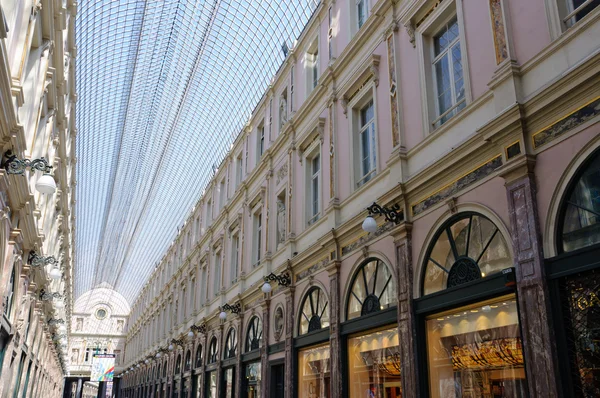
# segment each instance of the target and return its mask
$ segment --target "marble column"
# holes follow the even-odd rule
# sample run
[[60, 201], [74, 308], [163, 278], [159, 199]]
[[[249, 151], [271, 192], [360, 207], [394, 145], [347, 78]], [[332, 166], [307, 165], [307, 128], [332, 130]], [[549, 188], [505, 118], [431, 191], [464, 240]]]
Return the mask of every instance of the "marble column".
[[331, 377], [330, 394], [331, 397], [338, 397], [342, 395], [342, 360], [341, 355], [342, 349], [341, 344], [340, 321], [340, 282], [339, 284], [340, 274], [339, 272], [341, 263], [340, 261], [334, 261], [328, 268], [329, 279], [330, 283], [330, 298], [329, 302], [330, 324], [330, 373]]
[[198, 388], [200, 397], [205, 397], [205, 390], [206, 380], [205, 382], [206, 374], [205, 369], [207, 361], [207, 354], [208, 350], [207, 343], [207, 336], [208, 332], [204, 331], [201, 339], [202, 349], [202, 361], [200, 382]]
[[533, 172], [535, 162], [532, 158], [525, 156], [515, 162], [519, 167], [514, 167], [503, 175], [506, 181], [506, 185], [511, 234], [517, 283], [517, 293], [528, 386], [531, 397], [558, 397], [557, 382], [559, 378], [554, 347], [555, 342], [550, 315], [550, 301], [543, 260], [541, 235], [537, 211], [535, 182]]
[[398, 299], [397, 312], [402, 375], [402, 392], [403, 396], [412, 397], [419, 397], [420, 393], [417, 383], [417, 374], [418, 358], [416, 354], [416, 321], [413, 306], [413, 273], [412, 256], [411, 252], [412, 248], [412, 238], [411, 236], [412, 224], [408, 222], [404, 222], [392, 232], [395, 245], [397, 266], [396, 267], [397, 299]]
[[270, 302], [270, 298], [265, 298], [262, 304], [262, 314], [263, 322], [262, 335], [261, 360], [261, 398], [265, 398], [269, 397], [268, 368], [268, 355], [269, 331], [270, 325], [269, 318]]
[[294, 398], [294, 389], [295, 387], [293, 382], [294, 378], [293, 342], [294, 316], [294, 297], [295, 287], [291, 285], [285, 292], [285, 367], [284, 371], [285, 373], [284, 398]]
[[243, 321], [244, 315], [242, 311], [237, 317], [235, 321], [237, 337], [237, 347], [235, 381], [235, 385], [234, 396], [242, 396], [243, 376], [242, 372], [243, 372], [242, 356], [243, 348]]

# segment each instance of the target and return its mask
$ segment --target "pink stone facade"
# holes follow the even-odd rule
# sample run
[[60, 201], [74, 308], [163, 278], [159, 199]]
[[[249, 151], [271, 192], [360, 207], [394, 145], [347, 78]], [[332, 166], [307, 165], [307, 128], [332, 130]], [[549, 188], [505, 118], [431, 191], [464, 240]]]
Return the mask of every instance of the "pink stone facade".
[[[432, 370], [434, 323], [464, 313], [488, 312], [514, 301], [515, 308], [492, 340], [483, 340], [491, 347], [513, 343], [513, 378], [502, 381], [515, 392], [533, 397], [584, 396], [569, 375], [569, 353], [558, 348], [565, 345], [557, 308], [559, 275], [551, 265], [563, 258], [556, 238], [569, 185], [600, 147], [600, 125], [598, 44], [585, 45], [600, 32], [600, 8], [593, 9], [573, 23], [559, 23], [566, 15], [563, 6], [552, 0], [515, 1], [365, 1], [369, 10], [362, 26], [357, 26], [356, 1], [322, 1], [187, 221], [135, 303], [129, 320], [124, 366], [118, 369], [123, 397], [194, 397], [225, 396], [296, 397], [308, 382], [301, 358], [327, 364], [328, 369], [313, 386], [325, 397], [358, 396], [355, 389], [368, 388], [377, 397], [489, 396], [499, 385], [484, 367], [454, 367], [460, 390], [440, 390]], [[439, 271], [431, 260], [441, 228], [455, 228], [455, 220], [483, 218], [497, 234], [500, 269], [488, 264], [493, 271], [425, 295], [428, 280]], [[352, 360], [352, 342], [378, 332], [391, 333], [398, 342], [379, 365], [387, 368], [388, 389], [362, 383]], [[376, 311], [362, 303], [362, 316], [354, 317], [353, 288], [369, 263], [392, 276], [386, 291], [375, 290]], [[447, 54], [435, 46], [445, 28], [449, 54], [460, 54], [461, 65], [453, 65], [449, 102], [440, 106], [437, 65]], [[327, 300], [327, 327], [321, 314], [320, 327], [301, 333], [307, 296], [316, 287]], [[378, 230], [367, 234], [361, 226], [373, 201], [388, 207], [399, 205], [403, 220], [396, 224], [376, 215]], [[308, 61], [315, 42], [318, 46], [318, 83], [312, 89]], [[452, 360], [473, 347], [453, 334], [440, 339], [455, 338]], [[237, 348], [230, 358], [223, 351], [231, 327], [237, 334]], [[264, 276], [289, 276], [290, 283], [271, 282], [271, 291], [263, 294]], [[459, 259], [444, 268], [449, 280], [461, 280], [454, 271]], [[329, 12], [333, 16], [331, 25], [332, 57], [328, 58]], [[482, 377], [475, 382], [464, 378], [469, 371]], [[214, 336], [217, 356], [209, 350]], [[233, 369], [233, 381], [227, 382], [228, 369]], [[258, 338], [258, 347], [251, 347], [252, 336]], [[474, 258], [459, 264], [472, 267]], [[251, 326], [258, 319], [259, 335]], [[192, 364], [184, 366], [188, 351]]]

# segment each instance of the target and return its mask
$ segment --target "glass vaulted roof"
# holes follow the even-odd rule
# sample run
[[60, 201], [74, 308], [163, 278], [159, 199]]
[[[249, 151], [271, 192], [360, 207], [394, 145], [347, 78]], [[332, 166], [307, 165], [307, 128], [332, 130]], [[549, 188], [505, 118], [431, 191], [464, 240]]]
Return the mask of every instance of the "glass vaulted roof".
[[282, 43], [291, 44], [300, 34], [318, 3], [314, 0], [233, 0], [213, 1], [191, 0], [90, 0], [81, 2], [76, 26], [77, 56], [77, 149], [78, 153], [77, 174], [75, 299], [101, 282], [110, 284], [130, 302], [134, 300], [155, 266], [169, 246], [211, 177], [213, 165], [218, 165], [255, 107], [284, 59]]

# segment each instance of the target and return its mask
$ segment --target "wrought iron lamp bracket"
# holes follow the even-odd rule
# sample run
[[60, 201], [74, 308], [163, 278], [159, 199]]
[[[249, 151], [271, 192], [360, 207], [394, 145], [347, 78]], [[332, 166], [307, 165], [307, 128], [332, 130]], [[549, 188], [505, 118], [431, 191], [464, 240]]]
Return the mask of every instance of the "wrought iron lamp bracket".
[[31, 170], [37, 170], [41, 171], [45, 173], [51, 173], [53, 168], [44, 157], [37, 159], [32, 160], [28, 159], [20, 159], [10, 151], [5, 152], [6, 161], [2, 164], [8, 174], [24, 174], [25, 170], [29, 168]]
[[206, 334], [207, 328], [205, 323], [204, 323], [199, 326], [195, 325], [193, 325], [192, 324], [191, 329], [194, 333], [195, 332], [203, 334]]
[[56, 292], [55, 293], [51, 293], [47, 292], [43, 289], [41, 289], [39, 293], [39, 299], [42, 301], [51, 301], [54, 299], [61, 299], [64, 297], [63, 296]]
[[389, 207], [381, 206], [375, 202], [367, 208], [370, 216], [377, 215], [384, 215], [386, 221], [391, 222], [398, 224], [404, 221], [404, 217], [403, 212], [398, 204], [394, 204], [393, 206]]
[[264, 277], [264, 281], [268, 283], [269, 282], [275, 281], [280, 285], [286, 287], [290, 285], [291, 284], [291, 280], [290, 276], [288, 272], [284, 272], [283, 274], [277, 275], [273, 273], [271, 273], [268, 275]]
[[53, 256], [41, 256], [37, 254], [37, 253], [33, 251], [29, 253], [28, 259], [28, 263], [34, 268], [51, 264], [57, 264], [58, 260]]
[[230, 311], [231, 313], [238, 314], [242, 311], [241, 304], [242, 303], [238, 302], [232, 305], [231, 305], [227, 303], [223, 306], [221, 307], [222, 311]]

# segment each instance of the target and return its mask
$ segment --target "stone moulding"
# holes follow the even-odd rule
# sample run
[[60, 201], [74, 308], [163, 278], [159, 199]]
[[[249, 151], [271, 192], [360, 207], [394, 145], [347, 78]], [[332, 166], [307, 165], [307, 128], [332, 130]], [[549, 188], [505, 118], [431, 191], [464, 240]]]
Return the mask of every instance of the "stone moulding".
[[567, 132], [581, 125], [600, 114], [600, 96], [599, 96], [556, 121], [532, 135], [532, 140], [533, 148], [535, 149], [552, 141]]
[[502, 155], [497, 155], [484, 163], [443, 187], [427, 197], [411, 205], [412, 214], [415, 216], [422, 213], [433, 206], [454, 195], [465, 188], [486, 177], [493, 173], [496, 169], [502, 165]]

